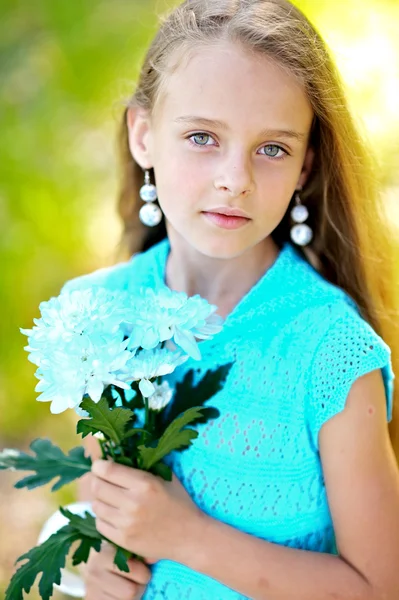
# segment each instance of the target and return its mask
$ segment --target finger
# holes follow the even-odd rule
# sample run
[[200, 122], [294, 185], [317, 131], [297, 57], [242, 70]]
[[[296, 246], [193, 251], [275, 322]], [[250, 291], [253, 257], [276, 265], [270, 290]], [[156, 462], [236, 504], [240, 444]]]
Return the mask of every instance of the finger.
[[122, 572], [117, 566], [114, 561], [116, 550], [114, 546], [108, 542], [103, 541], [102, 544], [100, 553], [94, 556], [90, 555], [88, 565], [94, 575], [106, 570], [135, 582], [139, 584], [146, 585], [149, 581], [151, 577], [151, 572], [149, 568], [139, 560], [132, 558], [127, 561], [129, 572]]
[[132, 481], [136, 480], [138, 484], [140, 482], [147, 481], [154, 476], [143, 471], [115, 463], [113, 461], [105, 460], [96, 460], [92, 466], [92, 472], [102, 479], [126, 489], [130, 489], [132, 486]]
[[[139, 584], [147, 585], [151, 578], [151, 572], [141, 561], [134, 559], [128, 560], [129, 573], [123, 573], [124, 576], [130, 579]], [[115, 572], [122, 574], [116, 565], [114, 565]]]
[[138, 584], [139, 585], [144, 585], [144, 586], [148, 584], [151, 578], [151, 572], [148, 572], [143, 569], [132, 570], [131, 566], [129, 565], [130, 572], [120, 572], [117, 566], [113, 571], [113, 573], [128, 580]]
[[98, 526], [99, 522], [102, 521], [115, 528], [119, 526], [123, 525], [123, 517], [120, 510], [105, 503], [99, 500], [94, 500], [92, 503], [93, 512], [95, 513], [96, 517], [96, 526]]
[[93, 474], [91, 485], [91, 489], [93, 497], [109, 505], [117, 508], [126, 501], [125, 489], [108, 482]]
[[[115, 593], [112, 596], [104, 592], [100, 592], [100, 594], [97, 590], [94, 594], [88, 596], [86, 595], [84, 600], [123, 600], [121, 596], [116, 596]], [[137, 586], [136, 591], [125, 600], [139, 600], [142, 598], [145, 591], [145, 586]]]
[[96, 527], [97, 531], [107, 538], [112, 542], [117, 545], [123, 547], [124, 543], [122, 537], [120, 528], [114, 526], [110, 523], [108, 523], [100, 518], [96, 518]]
[[107, 571], [105, 571], [98, 576], [95, 580], [89, 577], [87, 584], [88, 589], [92, 588], [94, 590], [100, 588], [103, 593], [113, 599], [118, 600], [131, 600], [137, 594], [139, 585], [134, 582]]
[[144, 586], [139, 586], [136, 594], [133, 599], [134, 600], [141, 600], [143, 597], [146, 590], [146, 587]]
[[[103, 592], [99, 592], [97, 588], [96, 590], [90, 591], [92, 590], [86, 591], [85, 595], [84, 600], [122, 600], [114, 595], [112, 595], [112, 596], [107, 593]], [[134, 596], [129, 599], [131, 600], [135, 600], [136, 596]]]

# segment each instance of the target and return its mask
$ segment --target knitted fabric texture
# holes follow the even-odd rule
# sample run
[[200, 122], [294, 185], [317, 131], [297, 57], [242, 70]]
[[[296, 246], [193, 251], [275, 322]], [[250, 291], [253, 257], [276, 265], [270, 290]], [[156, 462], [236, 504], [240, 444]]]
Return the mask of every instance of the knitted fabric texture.
[[[195, 369], [194, 383], [201, 379], [207, 370], [234, 362], [223, 389], [208, 403], [221, 411], [218, 419], [197, 426], [200, 435], [188, 450], [171, 453], [167, 461], [195, 502], [204, 512], [242, 531], [267, 541], [303, 550], [337, 554], [337, 548], [318, 448], [319, 432], [324, 423], [344, 408], [349, 389], [357, 378], [375, 369], [382, 369], [387, 401], [387, 420], [392, 419], [393, 375], [390, 349], [361, 316], [354, 302], [344, 291], [328, 282], [308, 264], [290, 242], [286, 241], [274, 263], [226, 318], [223, 330], [212, 340], [200, 341], [201, 361], [190, 359], [167, 378], [172, 386], [182, 380], [188, 369]], [[133, 256], [130, 261], [74, 279], [63, 286], [67, 291], [97, 285], [112, 289], [138, 290], [144, 285], [158, 290], [165, 285], [165, 268], [170, 249], [169, 241], [165, 239], [145, 252]], [[143, 600], [243, 600], [245, 596], [206, 576], [174, 562], [163, 559], [152, 567], [152, 576]]]

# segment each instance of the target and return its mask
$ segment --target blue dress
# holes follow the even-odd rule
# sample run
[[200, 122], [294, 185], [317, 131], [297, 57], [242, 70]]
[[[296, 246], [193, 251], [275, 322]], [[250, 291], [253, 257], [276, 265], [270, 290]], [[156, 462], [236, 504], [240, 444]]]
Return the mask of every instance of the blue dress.
[[[328, 282], [305, 261], [290, 242], [286, 242], [274, 263], [226, 318], [223, 330], [211, 340], [200, 341], [201, 361], [190, 359], [167, 378], [171, 385], [182, 380], [188, 369], [195, 369], [194, 384], [210, 369], [234, 362], [223, 388], [208, 403], [221, 411], [219, 419], [198, 425], [199, 436], [188, 450], [170, 454], [168, 462], [197, 505], [206, 513], [242, 531], [268, 541], [294, 548], [327, 553], [337, 553], [334, 531], [319, 454], [318, 435], [323, 424], [343, 409], [350, 388], [357, 378], [375, 369], [382, 369], [387, 401], [387, 420], [392, 419], [393, 375], [390, 348], [361, 316], [354, 301], [340, 288]], [[166, 239], [144, 252], [133, 256], [130, 261], [83, 276], [67, 283], [64, 289], [70, 290], [95, 285], [137, 292], [142, 285], [158, 289], [165, 285], [165, 266], [171, 247]], [[163, 560], [152, 566], [152, 577], [143, 600], [244, 600], [244, 596], [211, 578], [171, 561]]]

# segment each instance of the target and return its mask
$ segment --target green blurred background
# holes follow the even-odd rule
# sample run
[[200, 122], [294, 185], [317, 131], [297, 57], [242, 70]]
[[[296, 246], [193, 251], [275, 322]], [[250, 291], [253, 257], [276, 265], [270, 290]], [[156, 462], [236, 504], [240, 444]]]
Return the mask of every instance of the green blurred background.
[[[115, 210], [117, 171], [115, 145], [116, 131], [124, 103], [133, 90], [141, 59], [157, 25], [155, 15], [180, 2], [159, 0], [0, 0], [0, 125], [1, 147], [0, 175], [0, 302], [3, 315], [0, 332], [0, 447], [26, 447], [35, 436], [48, 436], [66, 450], [80, 442], [74, 433], [74, 420], [70, 415], [50, 416], [49, 405], [36, 402], [34, 368], [23, 349], [26, 338], [19, 333], [19, 327], [30, 327], [38, 312], [39, 303], [58, 293], [64, 281], [74, 276], [115, 262], [121, 229]], [[380, 176], [389, 217], [399, 223], [399, 6], [398, 0], [297, 0], [296, 4], [308, 14], [330, 44], [345, 81], [351, 105], [363, 132], [369, 139], [380, 166]], [[43, 489], [27, 492], [14, 490], [15, 475], [2, 472], [0, 476], [0, 594], [2, 598], [16, 558], [35, 544], [41, 524], [61, 504], [75, 499], [74, 486], [55, 494]], [[28, 598], [38, 599], [35, 591]]]

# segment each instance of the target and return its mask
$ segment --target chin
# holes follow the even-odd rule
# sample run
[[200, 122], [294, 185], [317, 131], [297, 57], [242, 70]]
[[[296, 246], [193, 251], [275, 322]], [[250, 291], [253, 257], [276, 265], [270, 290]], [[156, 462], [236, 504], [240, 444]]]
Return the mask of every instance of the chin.
[[235, 258], [243, 254], [247, 250], [249, 249], [250, 245], [243, 243], [242, 241], [230, 239], [221, 236], [220, 239], [210, 239], [206, 242], [204, 238], [200, 238], [199, 240], [190, 240], [190, 244], [196, 248], [198, 252], [210, 258], [222, 260], [226, 260]]
[[209, 258], [223, 260], [227, 260], [235, 258], [242, 255], [255, 246], [257, 242], [254, 238], [254, 233], [236, 231], [212, 230], [208, 226], [204, 228], [203, 223], [194, 222], [189, 225], [181, 222], [173, 226], [169, 230], [172, 237], [177, 235], [183, 243], [189, 247], [193, 248], [199, 253]]

